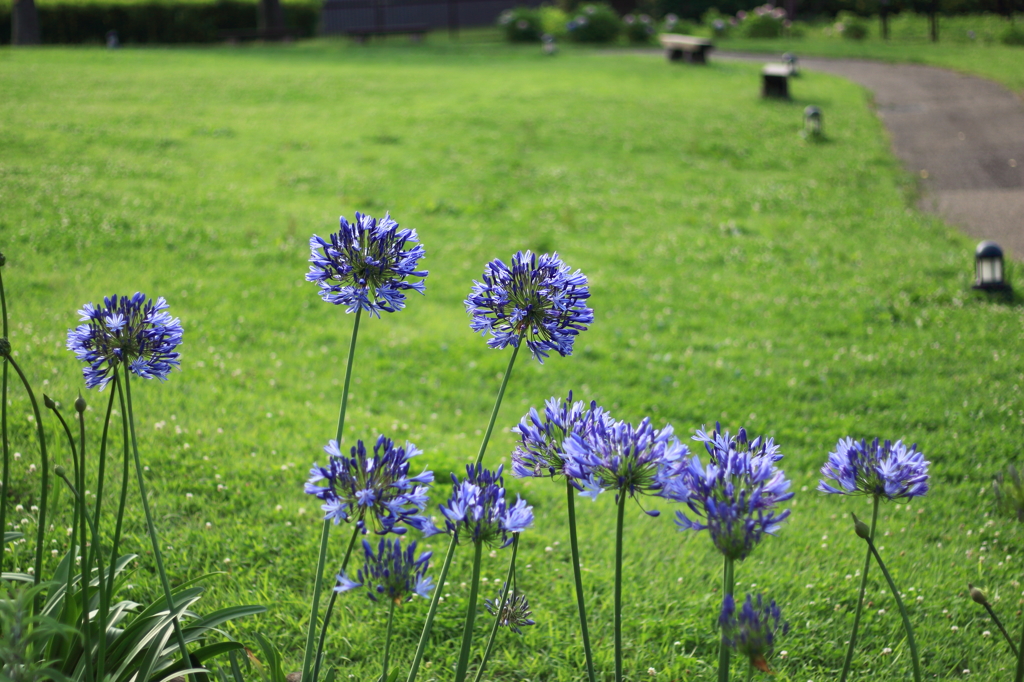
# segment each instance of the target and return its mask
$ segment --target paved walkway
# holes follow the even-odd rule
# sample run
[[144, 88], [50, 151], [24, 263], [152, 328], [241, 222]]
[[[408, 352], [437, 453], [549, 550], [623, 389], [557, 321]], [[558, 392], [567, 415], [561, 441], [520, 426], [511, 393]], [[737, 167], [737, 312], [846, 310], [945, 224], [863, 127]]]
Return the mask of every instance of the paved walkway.
[[[1024, 258], [1024, 103], [1005, 88], [990, 81], [937, 68], [917, 65], [899, 65], [859, 60], [808, 58], [800, 60], [800, 68], [840, 75], [873, 91], [878, 114], [891, 134], [894, 151], [908, 170], [922, 178], [924, 193], [920, 202], [921, 209], [936, 213], [978, 239], [993, 239], [1015, 258]], [[772, 56], [714, 52], [712, 59], [739, 59], [766, 62]]]

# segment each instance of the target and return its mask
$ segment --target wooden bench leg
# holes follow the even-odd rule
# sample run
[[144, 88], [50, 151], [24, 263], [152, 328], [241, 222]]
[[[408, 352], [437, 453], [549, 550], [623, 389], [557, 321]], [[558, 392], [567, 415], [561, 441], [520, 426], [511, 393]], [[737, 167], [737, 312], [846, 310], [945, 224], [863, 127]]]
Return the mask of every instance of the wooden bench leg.
[[762, 96], [766, 98], [789, 99], [788, 84], [788, 78], [784, 76], [780, 76], [763, 74], [763, 79]]
[[683, 59], [684, 52], [680, 49], [670, 49], [672, 48], [666, 50], [666, 56], [669, 62], [674, 62], [679, 61]]

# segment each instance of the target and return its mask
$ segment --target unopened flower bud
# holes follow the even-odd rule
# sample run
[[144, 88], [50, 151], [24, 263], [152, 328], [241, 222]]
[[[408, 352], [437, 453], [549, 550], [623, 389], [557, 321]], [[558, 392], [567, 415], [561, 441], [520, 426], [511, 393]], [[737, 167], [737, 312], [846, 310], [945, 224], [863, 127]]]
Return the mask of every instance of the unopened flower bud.
[[983, 591], [969, 583], [969, 593], [972, 600], [981, 605], [988, 605], [989, 603], [986, 596]]
[[61, 465], [57, 465], [54, 469], [54, 473], [59, 477], [64, 478], [65, 476], [65, 468]]
[[44, 402], [44, 406], [48, 409], [52, 410], [56, 408], [56, 404], [54, 400], [49, 397], [48, 395], [44, 394], [43, 396]]
[[0, 357], [8, 357], [11, 352], [11, 345], [9, 341], [5, 336], [0, 339]]
[[75, 402], [75, 409], [79, 414], [83, 413], [86, 409], [86, 401], [79, 392], [79, 395]]
[[870, 539], [870, 530], [868, 526], [857, 518], [855, 514], [851, 512], [851, 515], [854, 521], [856, 534], [863, 539], [868, 540]]

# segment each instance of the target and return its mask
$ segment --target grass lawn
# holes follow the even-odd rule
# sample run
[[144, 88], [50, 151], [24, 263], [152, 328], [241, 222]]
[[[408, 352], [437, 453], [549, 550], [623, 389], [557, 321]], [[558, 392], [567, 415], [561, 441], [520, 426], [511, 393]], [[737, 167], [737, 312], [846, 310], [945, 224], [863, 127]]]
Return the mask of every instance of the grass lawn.
[[808, 27], [804, 38], [754, 39], [731, 37], [716, 41], [716, 47], [725, 50], [753, 51], [781, 54], [788, 51], [803, 56], [868, 59], [899, 63], [916, 63], [941, 67], [984, 77], [998, 82], [1017, 93], [1024, 93], [1024, 47], [1002, 45], [997, 38], [1008, 25], [1006, 20], [994, 15], [975, 15], [939, 18], [939, 43], [931, 43], [928, 39], [927, 17], [907, 13], [890, 17], [890, 40], [881, 40], [880, 20], [876, 17], [864, 20], [869, 29], [869, 36], [861, 41], [845, 39], [835, 32], [831, 23]]
[[[379, 433], [418, 444], [440, 480], [473, 459], [508, 357], [471, 333], [462, 302], [486, 262], [525, 249], [557, 252], [590, 277], [596, 320], [569, 358], [519, 359], [485, 463], [509, 462], [512, 427], [531, 406], [567, 392], [602, 403], [618, 418], [672, 423], [684, 439], [704, 423], [774, 436], [796, 494], [786, 526], [736, 569], [739, 587], [778, 599], [793, 630], [772, 662], [779, 681], [833, 680], [842, 663], [864, 551], [846, 514], [870, 511], [863, 498], [830, 499], [814, 492], [819, 467], [841, 435], [916, 441], [932, 463], [933, 490], [919, 503], [885, 506], [880, 518], [881, 550], [906, 595], [928, 677], [1006, 679], [1011, 661], [991, 622], [966, 596], [966, 582], [982, 585], [1016, 631], [1022, 542], [1020, 523], [994, 515], [991, 476], [1018, 457], [1024, 418], [1021, 302], [993, 300], [971, 292], [973, 242], [914, 208], [915, 185], [894, 160], [863, 89], [811, 72], [793, 84], [794, 102], [759, 100], [759, 66], [727, 62], [691, 69], [648, 57], [569, 50], [551, 60], [534, 47], [390, 43], [359, 48], [330, 42], [234, 49], [0, 50], [0, 239], [15, 350], [38, 390], [70, 404], [82, 387], [81, 368], [63, 344], [82, 304], [117, 292], [165, 295], [185, 327], [182, 367], [166, 384], [134, 382], [141, 444], [169, 569], [179, 582], [209, 573], [203, 609], [258, 602], [271, 610], [231, 631], [252, 647], [256, 630], [274, 639], [297, 670], [319, 534], [318, 507], [301, 492], [308, 469], [334, 431], [352, 317], [320, 301], [305, 275], [309, 235], [336, 231], [338, 214], [391, 212], [404, 227], [416, 228], [427, 250], [427, 294], [400, 313], [362, 325], [346, 436], [372, 440]], [[706, 535], [676, 532], [669, 503], [647, 501], [664, 515], [652, 520], [630, 503], [627, 519], [625, 636], [629, 679], [714, 680], [721, 563]], [[538, 523], [523, 536], [520, 577], [538, 625], [502, 639], [486, 677], [504, 680], [578, 680], [585, 676], [576, 626], [562, 487], [548, 480], [507, 480], [534, 505]], [[584, 571], [600, 668], [611, 678], [613, 505], [608, 497], [579, 504]], [[872, 570], [855, 679], [905, 680], [911, 667], [898, 613], [878, 572]], [[351, 594], [329, 643], [329, 662], [340, 667], [340, 679], [374, 680], [386, 612]], [[469, 552], [460, 553], [452, 570], [421, 679], [449, 680], [465, 605]], [[16, 468], [11, 494], [28, 510], [39, 476], [27, 401], [15, 390], [11, 409]], [[136, 498], [129, 549], [141, 555], [125, 595], [144, 602], [159, 592]], [[396, 624], [396, 664], [410, 661], [426, 604], [420, 599], [401, 610]], [[828, 106], [830, 138], [819, 145], [801, 139], [802, 107], [811, 102]], [[487, 597], [508, 556], [484, 558]], [[95, 432], [107, 394], [88, 393]], [[53, 548], [60, 549], [71, 511], [62, 510]], [[13, 564], [27, 567], [29, 544], [16, 546]], [[52, 450], [68, 457], [48, 417]], [[344, 531], [333, 537], [332, 555], [340, 561]]]

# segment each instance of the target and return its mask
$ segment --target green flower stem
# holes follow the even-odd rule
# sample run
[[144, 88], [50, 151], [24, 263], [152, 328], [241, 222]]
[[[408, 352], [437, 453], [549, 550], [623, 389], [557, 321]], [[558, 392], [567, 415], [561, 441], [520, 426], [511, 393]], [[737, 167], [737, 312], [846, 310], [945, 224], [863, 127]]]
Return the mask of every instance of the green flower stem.
[[751, 682], [753, 678], [754, 674], [754, 668], [753, 661], [749, 659], [748, 664], [746, 682]]
[[[83, 611], [86, 629], [88, 632], [88, 596], [87, 589], [91, 581], [92, 565], [96, 563], [99, 603], [97, 631], [99, 633], [96, 682], [104, 682], [105, 669], [107, 618], [108, 612], [105, 606], [105, 587], [102, 554], [99, 550], [101, 539], [98, 532], [99, 506], [94, 506], [92, 516], [88, 514], [87, 501], [83, 492], [81, 499], [82, 516], [92, 532], [91, 549], [86, 557], [85, 522], [82, 529], [83, 547], [83, 565], [83, 604], [87, 606]], [[76, 409], [79, 419], [79, 447], [81, 462], [81, 489], [85, 491], [86, 475], [86, 440], [84, 410], [86, 406], [82, 400], [80, 411], [76, 401]], [[92, 651], [87, 645], [86, 650]]]
[[[416, 653], [406, 682], [414, 682], [428, 641], [444, 583], [453, 558], [457, 544], [456, 539], [453, 535], [443, 563], [439, 580], [432, 596], [431, 601], [421, 634]], [[490, 419], [481, 444], [475, 464], [480, 465], [484, 457], [512, 370], [524, 335], [520, 335], [518, 343], [516, 344], [504, 375]]]
[[[117, 391], [122, 419], [122, 435], [123, 457], [121, 491], [110, 556], [112, 566], [118, 559], [119, 544], [123, 525], [123, 520], [129, 485], [130, 463], [130, 456], [128, 426], [126, 417], [127, 413], [124, 396], [121, 385], [118, 368], [115, 367], [113, 380], [114, 386], [111, 391]], [[113, 595], [115, 573], [112, 569], [108, 577], [107, 594]]]
[[441, 569], [437, 584], [433, 592], [416, 653], [406, 682], [414, 682], [427, 644], [438, 604], [457, 545], [456, 539], [453, 537], [451, 541]]
[[[317, 677], [309, 677], [313, 672], [316, 652], [314, 648], [319, 617], [319, 606], [323, 585], [323, 576], [326, 569], [328, 541], [332, 522], [325, 519], [322, 529], [318, 561], [311, 604], [308, 631], [301, 673], [301, 682], [315, 682]], [[357, 308], [350, 343], [336, 435], [336, 440], [339, 450], [342, 451], [342, 439], [355, 351], [361, 313], [361, 308]]]
[[[91, 668], [92, 639], [90, 630], [89, 619], [90, 606], [89, 591], [91, 580], [91, 565], [89, 558], [87, 530], [88, 520], [88, 513], [84, 493], [86, 458], [84, 420], [80, 414], [80, 437], [79, 445], [78, 490], [83, 492], [74, 491], [79, 510], [80, 526], [81, 582], [83, 638], [85, 657], [85, 680], [93, 679]], [[94, 530], [93, 535], [93, 544], [97, 544], [98, 540]], [[99, 630], [99, 634], [105, 633], [105, 623]], [[94, 678], [101, 681], [103, 677], [98, 677]]]
[[[42, 476], [36, 547], [34, 585], [39, 585], [41, 580], [44, 542], [44, 533], [46, 526], [46, 519], [49, 479], [49, 461], [42, 419], [37, 401], [24, 373], [13, 357], [13, 353], [7, 357], [7, 361], [17, 372], [28, 395], [32, 405], [40, 447], [42, 470]], [[37, 612], [41, 605], [41, 593], [37, 593], [35, 600]]]
[[[111, 390], [105, 415], [99, 453], [99, 463], [97, 485], [94, 507], [94, 515], [97, 520], [101, 518], [102, 499], [104, 487], [109, 426], [114, 402], [114, 391]], [[94, 543], [93, 549], [98, 552], [99, 543]]]
[[[840, 682], [846, 682], [850, 671], [855, 648], [859, 624], [862, 613], [871, 558], [870, 546], [865, 557], [865, 566], [861, 578], [861, 582], [855, 612], [854, 622], [849, 642], [848, 648], [841, 675]], [[880, 498], [876, 494], [873, 501], [873, 509], [870, 536], [873, 540], [875, 534]]]
[[585, 608], [585, 600], [580, 565], [574, 501], [575, 497], [575, 489], [567, 477], [566, 483], [567, 495], [567, 508], [571, 553], [580, 625], [589, 681], [597, 682], [595, 669], [593, 661]]
[[481, 682], [486, 666], [492, 652], [501, 621], [501, 616], [504, 606], [510, 595], [514, 595], [512, 584], [515, 568], [515, 564], [518, 547], [519, 535], [517, 532], [513, 537], [512, 553], [504, 586], [500, 594], [494, 621], [485, 649], [483, 657], [473, 682]]
[[[156, 563], [168, 609], [173, 612], [173, 600], [169, 582], [164, 568], [156, 530], [149, 506], [144, 480], [143, 471], [138, 450], [134, 422], [132, 398], [130, 387], [130, 372], [126, 370], [124, 374], [124, 387], [127, 410], [125, 417], [128, 423], [132, 449], [141, 499]], [[187, 668], [192, 664], [178, 619], [174, 617], [172, 622], [179, 649], [182, 655], [182, 665]]]
[[622, 610], [622, 570], [624, 514], [625, 504], [627, 498], [626, 491], [619, 489], [618, 494], [618, 504], [616, 528], [614, 591], [614, 637], [615, 659], [615, 682], [622, 682], [623, 678], [621, 614]]
[[474, 544], [474, 554], [470, 594], [464, 625], [463, 639], [455, 675], [455, 682], [464, 682], [466, 676], [472, 642], [473, 629], [477, 608], [477, 604], [481, 567], [483, 542], [478, 540]]
[[[71, 596], [74, 576], [74, 561], [78, 539], [76, 534], [80, 524], [84, 527], [77, 498], [75, 498], [73, 507], [72, 532], [70, 536], [69, 551], [70, 560], [66, 577], [65, 594]], [[49, 403], [51, 410], [55, 415], [62, 426], [71, 451], [73, 467], [73, 476], [77, 483], [80, 477], [80, 468], [77, 448], [69, 427], [55, 404]], [[63, 608], [65, 619], [72, 606], [70, 598], [63, 601]], [[80, 548], [82, 556], [82, 562], [85, 563], [85, 545], [81, 544]]]
[[515, 346], [501, 383], [497, 397], [475, 462], [478, 467], [482, 462], [490, 439], [509, 379], [521, 345], [522, 345], [522, 335], [520, 335], [519, 341]]
[[[89, 625], [88, 592], [88, 586], [91, 579], [91, 573], [83, 562], [81, 581], [82, 603], [82, 616], [83, 626], [82, 633], [85, 652], [91, 652], [91, 629]], [[62, 469], [58, 466], [57, 474], [69, 488], [75, 500], [76, 506], [83, 508], [83, 517], [88, 518], [84, 512], [85, 503], [84, 498], [79, 492], [75, 485], [68, 480]], [[96, 535], [96, 526], [90, 519], [81, 523], [81, 542], [83, 558], [85, 554], [84, 548], [87, 542], [86, 526], [90, 525], [95, 543]], [[92, 655], [84, 655], [85, 680], [94, 680], [91, 669]], [[66, 599], [70, 600], [70, 592], [65, 595]], [[101, 579], [99, 583], [102, 589], [103, 582]], [[69, 574], [73, 567], [69, 565]], [[103, 680], [101, 676], [95, 679]], [[99, 632], [105, 632], [104, 628]]]
[[[719, 682], [728, 682], [729, 678], [730, 652], [730, 648], [726, 641], [726, 634], [723, 629], [721, 637], [719, 657]], [[735, 586], [734, 565], [734, 560], [728, 557], [724, 558], [723, 579], [723, 602], [727, 595], [733, 595]]]
[[[1014, 682], [1024, 682], [1024, 655], [1019, 655], [1015, 675]], [[1021, 642], [1018, 650], [1024, 653], [1024, 626], [1021, 627]]]
[[913, 669], [915, 682], [921, 682], [921, 677], [919, 657], [909, 617], [898, 590], [890, 574], [884, 564], [880, 555], [874, 545], [873, 540], [869, 538], [867, 541], [871, 552], [873, 554], [878, 565], [889, 585], [902, 617], [912, 658]]
[[[321, 669], [323, 660], [326, 635], [338, 595], [338, 593], [332, 589], [330, 598], [321, 629], [315, 656], [315, 662], [313, 672], [313, 681], [317, 680]], [[352, 552], [359, 534], [359, 528], [353, 524], [353, 532], [341, 566], [341, 573], [346, 570]]]
[[[3, 362], [2, 383], [0, 383], [0, 442], [2, 442], [2, 481], [0, 489], [0, 533], [6, 531], [7, 525], [6, 515], [9, 484], [10, 486], [10, 468], [7, 417], [7, 404], [9, 373], [8, 363]], [[2, 334], [5, 339], [9, 338], [8, 321], [6, 301], [2, 277], [2, 267], [0, 267], [0, 317], [2, 317]], [[0, 546], [0, 573], [3, 573], [3, 565], [6, 552], [4, 547]]]
[[989, 603], [984, 603], [983, 605], [990, 615], [1003, 635], [1015, 658], [1019, 656], [1018, 650], [1012, 639], [995, 612]]
[[382, 671], [381, 682], [386, 682], [388, 676], [388, 672], [390, 648], [393, 630], [393, 618], [396, 604], [396, 600], [391, 600], [388, 618], [386, 638], [383, 656]]

